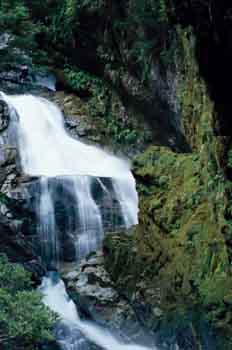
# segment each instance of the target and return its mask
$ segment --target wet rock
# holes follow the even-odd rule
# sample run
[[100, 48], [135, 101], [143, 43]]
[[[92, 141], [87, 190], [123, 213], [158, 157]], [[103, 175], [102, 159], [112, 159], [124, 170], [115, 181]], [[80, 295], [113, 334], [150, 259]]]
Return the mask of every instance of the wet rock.
[[66, 284], [67, 289], [73, 299], [77, 304], [81, 312], [82, 316], [93, 319], [102, 325], [112, 329], [126, 340], [142, 342], [140, 341], [148, 338], [148, 336], [139, 322], [132, 307], [128, 303], [125, 299], [122, 298], [116, 290], [108, 274], [104, 268], [104, 259], [102, 254], [100, 251], [81, 261], [78, 267], [71, 265], [63, 265], [62, 270], [62, 276]]
[[0, 50], [3, 50], [7, 48], [12, 37], [11, 35], [7, 33], [4, 33], [0, 35]]
[[86, 119], [86, 116], [81, 115], [77, 117], [76, 117], [69, 115], [70, 116], [66, 116], [65, 123], [66, 126], [70, 133], [75, 136], [84, 137], [88, 136], [88, 132], [92, 129], [91, 128], [84, 120]]
[[16, 172], [17, 174], [16, 168], [17, 152], [15, 148], [10, 146], [0, 145], [0, 185], [1, 191], [2, 191], [6, 193], [12, 187], [12, 183], [15, 181], [16, 177]]
[[96, 127], [93, 122], [93, 121], [89, 115], [88, 107], [86, 103], [80, 98], [76, 95], [72, 94], [68, 94], [64, 91], [57, 91], [55, 94], [45, 95], [47, 97], [57, 104], [63, 112], [65, 117], [65, 125], [68, 130], [73, 137], [78, 137], [85, 138], [87, 141], [91, 135], [96, 133]]
[[15, 64], [10, 67], [10, 68], [6, 70], [0, 71], [0, 78], [2, 82], [2, 85], [4, 81], [5, 83], [5, 91], [8, 90], [7, 87], [8, 84], [8, 88], [13, 87], [11, 88], [15, 87], [16, 90], [19, 89], [19, 86], [33, 84], [34, 80], [34, 78], [33, 71], [31, 66], [26, 64]]
[[54, 74], [48, 71], [34, 71], [34, 81], [35, 85], [39, 86], [39, 87], [47, 89], [52, 91], [56, 91], [56, 78]]
[[32, 272], [36, 280], [44, 272], [33, 248], [32, 239], [25, 238], [25, 233], [28, 234], [28, 227], [32, 226], [30, 213], [25, 208], [19, 191], [13, 195], [13, 189], [17, 183], [18, 169], [17, 164], [19, 159], [16, 144], [16, 133], [17, 115], [14, 110], [10, 110], [8, 106], [0, 96], [0, 192], [0, 248], [0, 253], [6, 253], [10, 260], [24, 264], [27, 269]]
[[0, 90], [1, 90], [7, 93], [16, 94], [32, 92], [36, 93], [44, 91], [55, 91], [56, 81], [55, 75], [47, 70], [48, 71], [37, 70], [33, 65], [32, 59], [29, 54], [17, 46], [16, 41], [16, 37], [7, 33], [0, 34], [0, 52], [5, 62], [2, 62], [0, 68]]
[[19, 161], [19, 157], [17, 149], [17, 127], [18, 117], [16, 111], [10, 108], [3, 99], [0, 93], [0, 188], [2, 192], [7, 193], [13, 188], [18, 172], [19, 167], [18, 166]]
[[[82, 224], [78, 209], [82, 207], [82, 198], [76, 198], [76, 191], [78, 191], [78, 185], [85, 177], [78, 177], [66, 176], [64, 177], [56, 177], [48, 179], [48, 185], [50, 189], [50, 193], [53, 201], [56, 220], [56, 233], [59, 240], [59, 257], [61, 261], [72, 262], [78, 258], [77, 254], [76, 243], [81, 234], [86, 234], [83, 230]], [[111, 232], [118, 231], [125, 226], [121, 210], [121, 206], [117, 198], [110, 178], [104, 178], [90, 177], [92, 197], [100, 209], [102, 219], [102, 223], [105, 232]], [[23, 207], [28, 210], [36, 217], [40, 203], [41, 187], [41, 182], [39, 177], [21, 176], [14, 179], [16, 186], [12, 189], [8, 191], [10, 197], [21, 202]], [[99, 248], [101, 245], [101, 239], [99, 236]], [[91, 228], [89, 234], [91, 234], [91, 230], [95, 230], [95, 228]]]
[[7, 104], [2, 100], [0, 100], [0, 132], [4, 131], [7, 128], [9, 124], [10, 118], [9, 113], [9, 109]]
[[0, 167], [6, 166], [10, 164], [13, 164], [16, 160], [17, 152], [16, 148], [6, 145], [0, 145]]

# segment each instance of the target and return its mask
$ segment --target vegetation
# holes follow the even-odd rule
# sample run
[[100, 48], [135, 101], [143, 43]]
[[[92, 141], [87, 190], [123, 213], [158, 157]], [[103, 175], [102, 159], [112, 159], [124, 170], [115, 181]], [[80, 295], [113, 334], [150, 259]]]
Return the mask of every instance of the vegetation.
[[14, 64], [27, 63], [29, 62], [27, 58], [18, 52], [19, 48], [25, 52], [30, 51], [36, 48], [36, 44], [35, 39], [36, 34], [40, 29], [38, 25], [34, 25], [30, 19], [30, 15], [29, 10], [25, 5], [24, 1], [20, 0], [1, 0], [0, 5], [0, 27], [1, 33], [7, 33], [8, 37], [7, 39], [8, 43], [0, 52], [0, 59], [1, 69], [6, 69], [6, 67]]
[[51, 332], [55, 317], [42, 303], [42, 297], [38, 292], [33, 290], [31, 275], [19, 265], [10, 263], [4, 255], [0, 255], [0, 344], [1, 348], [5, 346], [7, 350], [16, 344], [25, 346], [24, 349], [35, 349], [35, 344], [39, 342], [52, 339], [52, 334]]

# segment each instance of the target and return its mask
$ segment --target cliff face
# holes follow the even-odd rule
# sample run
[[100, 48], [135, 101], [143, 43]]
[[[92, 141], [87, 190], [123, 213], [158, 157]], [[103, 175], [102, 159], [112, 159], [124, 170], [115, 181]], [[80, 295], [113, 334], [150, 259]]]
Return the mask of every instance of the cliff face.
[[[126, 46], [129, 42], [133, 46], [138, 36], [132, 37], [127, 26], [125, 37], [119, 44], [119, 51], [123, 60], [118, 59], [120, 69], [113, 70], [110, 65], [104, 71], [104, 75], [122, 95], [126, 96], [127, 106], [131, 104], [135, 109], [140, 111], [153, 130], [153, 143], [169, 147], [152, 147], [134, 160], [134, 173], [137, 179], [140, 202], [139, 224], [132, 235], [125, 236], [119, 235], [108, 236], [105, 242], [105, 256], [106, 266], [117, 286], [134, 304], [141, 301], [150, 306], [147, 319], [150, 327], [156, 328], [158, 323], [165, 319], [162, 310], [170, 314], [174, 310], [186, 315], [195, 307], [206, 313], [206, 318], [226, 336], [224, 347], [230, 349], [231, 319], [231, 289], [232, 285], [231, 274], [230, 201], [229, 194], [230, 182], [228, 178], [228, 152], [230, 137], [224, 127], [227, 117], [218, 106], [218, 99], [214, 100], [213, 87], [206, 84], [212, 82], [202, 71], [202, 61], [198, 59], [199, 41], [197, 29], [176, 24], [172, 28], [172, 35], [166, 31], [168, 24], [162, 26], [167, 39], [167, 49], [163, 51], [158, 47], [149, 64], [146, 80], [142, 82], [141, 71], [138, 64], [134, 65], [130, 49]], [[160, 33], [161, 28], [160, 23], [155, 30]]]
[[122, 236], [118, 235], [106, 237], [105, 245], [106, 267], [119, 288], [134, 304], [143, 302], [149, 306], [144, 321], [157, 330], [167, 317], [174, 317], [176, 323], [176, 314], [188, 325], [190, 319], [199, 337], [196, 348], [206, 347], [199, 331], [199, 319], [194, 321], [194, 307], [199, 316], [203, 312], [212, 325], [223, 334], [225, 344], [220, 342], [219, 348], [227, 349], [231, 348], [231, 291], [232, 285], [231, 272], [230, 199], [228, 194], [231, 184], [227, 177], [227, 154], [229, 137], [219, 136], [216, 130], [220, 123], [217, 109], [211, 99], [206, 84], [201, 75], [196, 57], [196, 37], [191, 29], [186, 30], [177, 26], [175, 37], [171, 47], [175, 64], [175, 102], [179, 109], [179, 124], [185, 140], [191, 149], [190, 153], [175, 152], [169, 148], [153, 146], [134, 159], [134, 171], [140, 197], [139, 225], [134, 231], [134, 235]]

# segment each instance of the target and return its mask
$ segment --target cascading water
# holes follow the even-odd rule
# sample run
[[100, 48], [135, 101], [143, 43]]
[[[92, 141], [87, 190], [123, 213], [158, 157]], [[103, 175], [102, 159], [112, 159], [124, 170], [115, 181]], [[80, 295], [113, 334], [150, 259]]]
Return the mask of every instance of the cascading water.
[[[59, 257], [58, 244], [59, 238], [51, 236], [57, 234], [55, 218], [54, 199], [53, 188], [54, 178], [58, 177], [64, 183], [66, 188], [72, 187], [72, 201], [76, 202], [78, 210], [75, 216], [78, 223], [78, 234], [72, 234], [75, 242], [77, 260], [99, 247], [103, 236], [102, 217], [98, 206], [94, 200], [91, 191], [92, 177], [97, 177], [101, 183], [100, 177], [110, 178], [118, 202], [120, 206], [125, 228], [137, 223], [138, 200], [134, 179], [130, 171], [130, 166], [128, 162], [111, 155], [96, 147], [90, 146], [70, 137], [64, 128], [63, 117], [59, 109], [49, 101], [29, 95], [17, 96], [9, 96], [3, 95], [6, 101], [15, 108], [19, 116], [19, 126], [18, 135], [22, 169], [27, 174], [41, 177], [40, 183], [41, 198], [39, 204], [39, 233], [43, 252], [48, 254], [45, 260], [50, 262], [50, 266], [54, 266], [54, 259]], [[49, 229], [50, 249], [45, 248], [47, 231]], [[66, 227], [67, 232], [72, 231]], [[59, 201], [63, 200], [61, 195]], [[67, 203], [63, 203], [64, 208]], [[51, 265], [51, 256], [53, 257]], [[59, 258], [55, 263], [57, 265]]]
[[37, 212], [39, 225], [38, 226], [38, 231], [41, 243], [41, 256], [43, 261], [48, 260], [53, 267], [58, 260], [59, 251], [58, 246], [58, 241], [56, 233], [55, 217], [54, 208], [50, 191], [49, 186], [48, 179], [45, 177], [41, 177], [40, 182], [40, 187], [41, 191], [38, 211]]
[[78, 237], [76, 242], [76, 246], [77, 256], [80, 259], [85, 257], [87, 253], [95, 250], [99, 248], [103, 237], [103, 230], [100, 210], [97, 205], [93, 199], [90, 191], [92, 178], [87, 176], [84, 176], [73, 179], [76, 198], [78, 198], [78, 211], [81, 224], [79, 227]]
[[[8, 96], [1, 94], [6, 102], [16, 110], [19, 117], [18, 138], [22, 169], [24, 173], [33, 176], [39, 177], [39, 199], [35, 200], [38, 223], [38, 231], [41, 242], [41, 255], [48, 268], [57, 267], [61, 256], [61, 236], [66, 233], [65, 239], [74, 241], [76, 260], [86, 256], [90, 252], [100, 247], [104, 233], [103, 216], [98, 202], [93, 193], [93, 188], [100, 188], [103, 194], [107, 195], [109, 186], [113, 191], [122, 215], [124, 227], [129, 227], [137, 223], [138, 200], [135, 185], [135, 181], [130, 171], [130, 166], [128, 162], [113, 156], [96, 147], [90, 146], [70, 137], [65, 130], [62, 115], [58, 108], [47, 100], [28, 95], [18, 96]], [[44, 295], [44, 302], [61, 316], [65, 331], [56, 336], [63, 350], [90, 350], [89, 343], [95, 343], [100, 349], [121, 350], [143, 350], [148, 349], [141, 346], [124, 344], [118, 340], [109, 332], [92, 323], [80, 320], [74, 303], [68, 298], [64, 284], [58, 277], [54, 278], [54, 272], [44, 278], [40, 289]], [[111, 179], [111, 186], [107, 179]]]
[[[64, 331], [61, 337], [60, 343], [62, 344], [64, 350], [86, 350], [90, 349], [88, 343], [85, 339], [88, 339], [91, 343], [98, 345], [100, 349], [109, 350], [150, 350], [146, 347], [134, 344], [125, 344], [119, 339], [115, 337], [108, 331], [99, 326], [87, 321], [82, 321], [79, 317], [74, 303], [67, 295], [63, 281], [56, 277], [53, 272], [53, 276], [48, 277], [43, 279], [43, 282], [40, 288], [44, 295], [44, 300], [45, 304], [58, 314], [62, 316], [64, 327]], [[72, 336], [79, 332], [82, 332], [77, 336]], [[66, 328], [68, 324], [68, 333]], [[157, 350], [154, 347], [153, 350]], [[83, 338], [83, 334], [85, 338]]]

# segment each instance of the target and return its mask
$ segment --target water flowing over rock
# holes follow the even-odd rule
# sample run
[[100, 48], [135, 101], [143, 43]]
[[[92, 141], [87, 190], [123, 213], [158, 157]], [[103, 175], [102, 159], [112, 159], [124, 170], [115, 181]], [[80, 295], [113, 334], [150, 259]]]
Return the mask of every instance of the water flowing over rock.
[[[149, 350], [149, 348], [140, 345], [125, 343], [122, 338], [113, 334], [107, 330], [91, 322], [85, 320], [81, 320], [76, 310], [74, 302], [68, 297], [64, 283], [54, 274], [49, 277], [44, 278], [40, 289], [44, 296], [44, 302], [54, 311], [61, 315], [63, 322], [62, 328], [59, 332], [57, 337], [63, 350], [83, 350], [96, 349], [95, 345], [92, 344], [97, 344], [97, 349], [114, 350]], [[157, 350], [154, 346], [153, 350]]]
[[61, 274], [69, 292], [75, 302], [78, 306], [80, 313], [113, 331], [121, 335], [125, 339], [134, 343], [145, 343], [154, 346], [154, 333], [149, 337], [148, 330], [142, 327], [138, 315], [126, 299], [121, 296], [106, 270], [104, 266], [104, 257], [103, 252], [99, 251], [82, 260], [78, 266], [70, 266], [70, 264], [65, 264], [62, 269]]
[[[18, 139], [22, 170], [28, 175], [41, 177], [35, 190], [32, 186], [28, 186], [29, 197], [33, 197], [34, 193], [39, 193], [35, 205], [39, 224], [38, 231], [41, 242], [42, 256], [50, 266], [55, 268], [61, 256], [59, 249], [65, 250], [66, 260], [74, 260], [74, 255], [77, 260], [85, 256], [92, 251], [99, 248], [103, 237], [103, 222], [107, 222], [110, 211], [104, 208], [107, 204], [107, 197], [111, 201], [110, 206], [114, 207], [114, 203], [118, 204], [120, 214], [118, 220], [125, 228], [137, 223], [138, 202], [134, 179], [130, 171], [130, 166], [127, 161], [115, 157], [95, 147], [87, 145], [70, 137], [65, 130], [62, 114], [55, 105], [44, 99], [31, 96], [4, 96], [5, 101], [16, 110], [19, 116]], [[67, 237], [66, 249], [60, 248], [60, 243], [65, 242]], [[110, 186], [113, 195], [108, 195]], [[67, 243], [73, 242], [74, 247]], [[101, 177], [107, 179], [101, 181]]]
[[101, 243], [105, 232], [114, 232], [125, 228], [125, 224], [121, 205], [118, 199], [111, 179], [89, 176], [58, 176], [56, 177], [26, 178], [25, 182], [21, 182], [19, 190], [11, 191], [11, 196], [25, 201], [39, 223], [37, 231], [41, 240], [41, 244], [38, 250], [39, 253], [50, 267], [55, 267], [57, 261], [67, 261], [65, 262], [79, 261], [89, 252], [101, 247]]
[[[39, 253], [47, 269], [57, 269], [61, 261], [77, 262], [86, 257], [90, 253], [100, 248], [105, 232], [128, 228], [137, 223], [138, 201], [134, 178], [130, 170], [130, 165], [128, 161], [116, 157], [96, 147], [90, 146], [70, 137], [65, 130], [62, 114], [56, 106], [44, 99], [31, 96], [8, 96], [2, 95], [10, 110], [16, 112], [19, 117], [17, 132], [17, 140], [20, 156], [21, 169], [27, 181], [20, 183], [20, 191], [16, 189], [11, 192], [12, 197], [18, 197], [25, 200], [35, 216], [40, 249]], [[56, 331], [56, 338], [63, 350], [85, 350], [94, 348], [120, 350], [143, 350], [149, 348], [129, 343], [129, 339], [116, 335], [92, 322], [81, 320], [76, 309], [74, 302], [69, 299], [63, 282], [56, 273], [50, 273], [44, 278], [40, 289], [44, 295], [44, 303], [60, 315], [62, 322], [58, 324]], [[108, 298], [116, 292], [108, 290]]]

